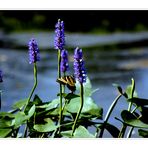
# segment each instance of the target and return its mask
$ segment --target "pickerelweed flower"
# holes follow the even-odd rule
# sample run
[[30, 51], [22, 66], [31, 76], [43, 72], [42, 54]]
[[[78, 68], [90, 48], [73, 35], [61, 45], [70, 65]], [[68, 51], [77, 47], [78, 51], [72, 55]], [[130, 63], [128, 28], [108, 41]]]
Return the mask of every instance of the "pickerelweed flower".
[[64, 48], [65, 42], [64, 27], [64, 22], [59, 19], [55, 26], [56, 30], [55, 28], [55, 35], [56, 33], [54, 43], [55, 49], [63, 50]]
[[29, 48], [29, 61], [30, 59], [29, 63], [31, 64], [34, 63], [41, 60], [40, 59], [39, 49], [36, 41], [33, 37], [29, 42], [28, 46]]
[[75, 50], [74, 55], [74, 73], [76, 78], [77, 78], [80, 83], [85, 83], [86, 81], [86, 70], [84, 64], [83, 56], [82, 49], [81, 49], [77, 47]]
[[60, 69], [62, 73], [63, 71], [63, 73], [67, 71], [69, 67], [68, 60], [68, 51], [64, 49], [61, 51], [61, 58]]
[[0, 82], [3, 82], [3, 75], [1, 69], [0, 72]]

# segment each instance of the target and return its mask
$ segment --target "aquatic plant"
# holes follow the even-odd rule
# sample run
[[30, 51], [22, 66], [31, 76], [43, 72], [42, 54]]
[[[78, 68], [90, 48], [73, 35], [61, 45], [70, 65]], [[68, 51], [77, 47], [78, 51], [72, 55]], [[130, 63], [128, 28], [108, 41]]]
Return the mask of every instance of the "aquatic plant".
[[[35, 138], [57, 138], [61, 137], [72, 138], [100, 138], [104, 137], [104, 131], [109, 132], [112, 137], [117, 138], [128, 138], [132, 137], [133, 129], [138, 129], [139, 136], [144, 137], [148, 137], [148, 122], [147, 118], [148, 108], [148, 99], [140, 98], [137, 93], [136, 88], [135, 82], [133, 78], [131, 80], [131, 84], [126, 87], [125, 90], [118, 84], [114, 84], [118, 91], [118, 94], [108, 109], [106, 115], [103, 114], [103, 108], [96, 104], [92, 98], [92, 94], [96, 91], [92, 90], [92, 86], [89, 78], [86, 73], [82, 49], [77, 47], [74, 51], [74, 58], [73, 62], [74, 68], [74, 77], [68, 74], [68, 68], [70, 68], [68, 62], [68, 51], [64, 49], [65, 41], [64, 29], [64, 25], [63, 21], [59, 20], [56, 25], [55, 48], [58, 52], [58, 60], [57, 64], [58, 70], [58, 78], [54, 81], [59, 83], [60, 88], [56, 99], [49, 98], [50, 101], [44, 102], [38, 95], [34, 93], [38, 83], [37, 78], [37, 61], [40, 61], [40, 56], [38, 47], [37, 43], [35, 39], [31, 39], [29, 43], [29, 63], [34, 65], [34, 84], [32, 89], [28, 97], [24, 99], [19, 100], [12, 106], [12, 110], [7, 112], [0, 112], [0, 137], [11, 137], [16, 138], [20, 137], [22, 138], [26, 137]], [[111, 117], [114, 110], [121, 98], [127, 100], [127, 108], [120, 111], [121, 115], [118, 117]], [[109, 121], [110, 118], [114, 118], [122, 124], [121, 128], [117, 127]], [[0, 82], [2, 82], [2, 73], [0, 70]], [[90, 127], [94, 129], [95, 132], [90, 132], [89, 129]]]

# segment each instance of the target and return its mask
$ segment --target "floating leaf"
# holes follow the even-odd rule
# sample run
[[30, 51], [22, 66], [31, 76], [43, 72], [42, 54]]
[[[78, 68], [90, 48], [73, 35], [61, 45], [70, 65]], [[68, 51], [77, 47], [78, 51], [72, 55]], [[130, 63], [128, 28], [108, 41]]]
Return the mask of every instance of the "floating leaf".
[[73, 137], [76, 138], [95, 138], [95, 136], [90, 133], [89, 132], [85, 127], [81, 126], [80, 126], [75, 130], [74, 135]]
[[39, 132], [50, 132], [56, 130], [57, 127], [51, 119], [43, 119], [47, 122], [44, 124], [38, 124], [34, 125], [34, 129], [38, 131]]
[[139, 135], [145, 138], [148, 138], [148, 130], [139, 129], [138, 131]]
[[22, 99], [18, 101], [12, 106], [13, 109], [17, 109], [21, 110], [27, 102], [28, 99]]
[[9, 128], [7, 129], [0, 129], [0, 138], [4, 138], [8, 136], [12, 131], [13, 130]]
[[[98, 107], [90, 97], [85, 97], [84, 100], [84, 105], [82, 109], [82, 113], [85, 114], [89, 114], [97, 117], [98, 118], [102, 118], [102, 112], [103, 112], [102, 108]], [[65, 109], [70, 112], [73, 113], [77, 113], [80, 107], [80, 97], [78, 97], [76, 98], [71, 100], [69, 104], [67, 105]]]
[[124, 121], [127, 125], [136, 127], [141, 128], [148, 128], [148, 124], [143, 123], [141, 120], [136, 118], [133, 114], [126, 110], [124, 110], [121, 112], [121, 116]]

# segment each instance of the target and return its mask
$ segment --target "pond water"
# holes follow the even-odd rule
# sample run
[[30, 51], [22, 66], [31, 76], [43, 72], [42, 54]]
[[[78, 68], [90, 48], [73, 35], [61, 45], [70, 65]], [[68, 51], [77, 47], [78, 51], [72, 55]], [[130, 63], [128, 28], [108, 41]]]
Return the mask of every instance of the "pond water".
[[[136, 87], [139, 97], [147, 97], [148, 81], [148, 47], [140, 47], [135, 49], [113, 50], [99, 50], [99, 46], [98, 48], [92, 49], [91, 48], [83, 50], [84, 54], [85, 62], [87, 73], [92, 83], [93, 89], [99, 88], [99, 90], [93, 94], [93, 98], [98, 105], [103, 107], [105, 116], [107, 110], [114, 99], [118, 94], [117, 89], [111, 84], [116, 83], [120, 84], [124, 88], [131, 83], [131, 78], [134, 78], [136, 82]], [[28, 61], [28, 50], [20, 50], [0, 48], [0, 67], [4, 73], [4, 82], [0, 84], [3, 91], [2, 96], [2, 110], [4, 111], [9, 110], [11, 105], [18, 100], [21, 99], [27, 98], [31, 89], [33, 85], [33, 65], [30, 65]], [[56, 95], [58, 92], [58, 86], [56, 82], [57, 74], [57, 51], [48, 49], [50, 50], [43, 51], [45, 50], [40, 50], [41, 56], [41, 60], [38, 64], [38, 86], [35, 92], [45, 101], [51, 100], [56, 97]], [[118, 121], [114, 119], [114, 116], [119, 117], [121, 109], [127, 109], [128, 107], [124, 98], [122, 98], [119, 102], [112, 115], [110, 122], [120, 127], [121, 125]], [[73, 74], [72, 65], [72, 56], [73, 52], [71, 49], [69, 52], [69, 59], [71, 68], [70, 73]], [[110, 135], [106, 135], [106, 137], [110, 137]]]

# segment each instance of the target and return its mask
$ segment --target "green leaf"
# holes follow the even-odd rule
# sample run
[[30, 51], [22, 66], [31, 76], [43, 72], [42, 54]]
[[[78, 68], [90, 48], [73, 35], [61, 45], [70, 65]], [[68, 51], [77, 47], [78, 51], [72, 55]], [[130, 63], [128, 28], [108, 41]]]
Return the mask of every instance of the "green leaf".
[[[85, 97], [84, 100], [84, 105], [82, 109], [82, 113], [85, 114], [89, 114], [97, 117], [98, 118], [102, 118], [102, 114], [103, 112], [102, 108], [98, 107], [94, 102], [93, 99], [89, 97]], [[77, 113], [80, 107], [80, 97], [78, 97], [76, 98], [71, 100], [69, 104], [65, 107], [66, 110], [72, 113]]]
[[28, 119], [33, 116], [33, 115], [35, 112], [35, 105], [33, 105], [30, 109], [27, 116]]
[[80, 126], [75, 130], [74, 135], [73, 137], [76, 138], [95, 138], [95, 136], [90, 133], [89, 132], [85, 127], [81, 126]]
[[120, 130], [118, 128], [111, 124], [107, 123], [106, 122], [105, 128], [114, 138], [118, 138], [118, 137]]
[[8, 129], [10, 128], [6, 129], [0, 129], [0, 138], [4, 138], [8, 136], [12, 131], [12, 129]]
[[42, 101], [37, 94], [36, 96], [35, 94], [33, 101], [34, 104], [37, 105], [41, 104], [42, 102]]
[[138, 106], [143, 106], [148, 105], [148, 99], [144, 99], [135, 97], [133, 98], [131, 98], [126, 101], [131, 102], [137, 105]]
[[135, 82], [133, 78], [132, 80], [132, 84], [127, 86], [127, 87], [125, 91], [128, 96], [128, 98], [138, 97], [138, 95], [135, 89]]
[[16, 128], [25, 123], [26, 120], [28, 119], [24, 112], [19, 112], [15, 115], [14, 124]]
[[23, 99], [21, 100], [20, 100], [13, 105], [12, 107], [13, 109], [17, 109], [21, 110], [27, 102], [28, 99]]
[[34, 125], [34, 129], [39, 132], [49, 132], [53, 131], [57, 129], [57, 127], [52, 120], [48, 118], [49, 119], [43, 119], [47, 122], [44, 124], [38, 124]]
[[120, 94], [123, 94], [123, 90], [122, 90], [121, 86], [117, 85], [119, 84], [113, 83], [113, 86], [117, 88]]
[[16, 128], [20, 126], [26, 122], [26, 121], [32, 117], [35, 111], [35, 105], [33, 105], [30, 109], [28, 113], [28, 115], [27, 115], [23, 112], [19, 112], [15, 115], [14, 124]]
[[136, 127], [141, 128], [148, 128], [148, 124], [143, 123], [141, 120], [136, 118], [133, 114], [126, 110], [124, 110], [121, 112], [121, 116], [124, 121], [127, 125]]
[[141, 137], [148, 138], [148, 130], [139, 129], [138, 132]]
[[61, 132], [61, 135], [66, 138], [72, 138], [72, 130], [67, 131]]
[[15, 115], [11, 113], [7, 112], [0, 112], [0, 117], [5, 117], [14, 118]]
[[[89, 78], [87, 76], [86, 83], [83, 84], [84, 90], [84, 96], [87, 96], [88, 97], [92, 95], [92, 86]], [[78, 90], [79, 92], [80, 88], [80, 84], [76, 79], [76, 90]]]
[[59, 99], [55, 99], [50, 102], [46, 104], [39, 106], [36, 107], [39, 108], [44, 108], [42, 109], [46, 108], [44, 109], [49, 110], [56, 108], [57, 107], [59, 103]]
[[70, 93], [66, 95], [65, 98], [65, 99], [69, 100], [73, 99], [77, 97], [81, 97], [80, 96], [75, 94]]
[[13, 126], [12, 125], [12, 119], [7, 120], [9, 119], [0, 119], [0, 128], [5, 128]]

